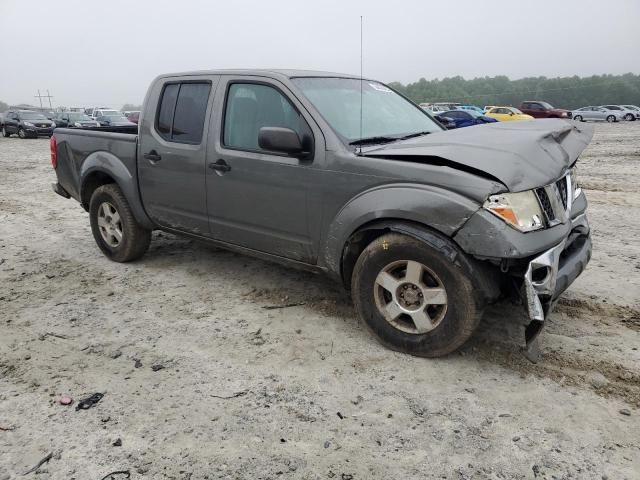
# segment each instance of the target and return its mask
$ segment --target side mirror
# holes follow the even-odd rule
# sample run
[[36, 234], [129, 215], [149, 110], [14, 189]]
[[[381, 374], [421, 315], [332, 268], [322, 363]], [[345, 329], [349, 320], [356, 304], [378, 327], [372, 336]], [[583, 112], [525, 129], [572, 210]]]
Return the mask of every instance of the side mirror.
[[289, 128], [275, 127], [263, 127], [259, 129], [258, 142], [261, 149], [277, 152], [286, 153], [295, 156], [299, 156], [305, 153], [301, 139], [296, 132]]

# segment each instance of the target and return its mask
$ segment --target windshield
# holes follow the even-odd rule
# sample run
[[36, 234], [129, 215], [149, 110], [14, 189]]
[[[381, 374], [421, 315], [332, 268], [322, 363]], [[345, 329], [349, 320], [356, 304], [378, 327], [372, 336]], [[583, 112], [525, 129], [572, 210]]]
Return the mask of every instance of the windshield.
[[554, 109], [554, 107], [550, 104], [546, 102], [539, 102], [540, 105], [545, 109]]
[[[438, 132], [443, 130], [423, 110], [380, 83], [368, 80], [337, 78], [293, 78], [294, 82], [339, 136], [348, 143], [362, 138], [385, 137], [399, 138], [408, 135], [425, 132]], [[362, 84], [362, 127], [361, 124], [361, 82]]]
[[510, 109], [513, 113], [518, 114], [523, 114], [523, 112], [516, 108], [512, 107]]
[[129, 122], [129, 121], [126, 117], [119, 115], [105, 115], [106, 119], [110, 121], [111, 122]]
[[477, 118], [483, 116], [483, 114], [475, 110], [467, 109], [465, 109], [464, 112], [470, 115], [475, 118]]
[[632, 105], [623, 105], [623, 107], [629, 110], [633, 110], [635, 111], [640, 110], [640, 108], [637, 107]]
[[34, 112], [20, 112], [18, 116], [22, 119], [29, 120], [47, 120], [47, 117], [40, 113]]
[[80, 113], [69, 113], [69, 120], [72, 121], [91, 121], [92, 119], [88, 116], [84, 114]]
[[106, 116], [121, 115], [121, 112], [119, 112], [115, 110], [104, 110], [100, 111], [101, 115]]

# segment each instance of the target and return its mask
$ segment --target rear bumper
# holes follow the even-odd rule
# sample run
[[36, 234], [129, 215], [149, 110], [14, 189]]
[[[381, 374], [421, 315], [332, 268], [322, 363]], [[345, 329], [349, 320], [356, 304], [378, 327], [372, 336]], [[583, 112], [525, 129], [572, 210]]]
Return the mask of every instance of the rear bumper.
[[585, 212], [572, 220], [571, 230], [568, 236], [558, 244], [545, 251], [530, 261], [524, 276], [522, 287], [522, 294], [530, 321], [525, 332], [526, 341], [528, 346], [536, 339], [542, 329], [546, 318], [560, 296], [575, 280], [585, 269], [591, 257], [592, 247], [589, 224]]

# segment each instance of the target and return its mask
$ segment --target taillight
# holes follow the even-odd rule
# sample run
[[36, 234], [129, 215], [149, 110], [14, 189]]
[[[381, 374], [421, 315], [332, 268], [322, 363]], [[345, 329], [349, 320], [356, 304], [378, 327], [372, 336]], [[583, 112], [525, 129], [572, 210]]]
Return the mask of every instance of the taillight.
[[57, 167], [57, 141], [55, 136], [51, 136], [50, 140], [50, 144], [51, 162], [53, 168], [56, 169]]

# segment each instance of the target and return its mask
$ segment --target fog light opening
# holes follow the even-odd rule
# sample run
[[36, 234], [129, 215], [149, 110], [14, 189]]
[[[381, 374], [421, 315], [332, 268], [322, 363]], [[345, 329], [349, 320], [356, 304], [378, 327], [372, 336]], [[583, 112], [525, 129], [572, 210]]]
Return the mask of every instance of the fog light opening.
[[535, 268], [532, 272], [532, 282], [536, 284], [542, 284], [547, 279], [550, 274], [550, 267], [545, 266], [543, 267]]

